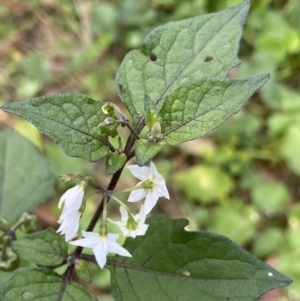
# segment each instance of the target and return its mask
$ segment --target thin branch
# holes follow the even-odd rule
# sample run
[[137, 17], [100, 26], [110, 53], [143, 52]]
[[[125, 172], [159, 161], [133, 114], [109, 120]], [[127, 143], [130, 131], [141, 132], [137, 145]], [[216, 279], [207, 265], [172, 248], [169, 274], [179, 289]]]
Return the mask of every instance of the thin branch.
[[128, 121], [124, 121], [120, 122], [121, 125], [125, 125], [130, 131], [134, 136], [136, 139], [137, 140], [141, 139], [140, 138], [138, 134], [131, 126]]
[[[110, 199], [109, 194], [107, 193], [112, 193], [115, 189], [122, 173], [126, 163], [133, 157], [135, 153], [132, 149], [133, 146], [138, 137], [138, 133], [140, 133], [143, 128], [145, 124], [145, 119], [143, 116], [139, 121], [136, 127], [135, 131], [131, 131], [126, 143], [124, 150], [124, 152], [127, 157], [126, 161], [122, 168], [117, 171], [112, 177], [106, 191], [106, 196], [104, 195], [97, 208], [86, 230], [88, 232], [93, 231], [93, 230], [103, 211], [104, 201], [104, 197], [107, 197], [107, 203]], [[81, 254], [84, 247], [77, 246], [74, 252], [74, 258], [82, 257], [85, 254]], [[74, 264], [68, 268], [65, 274], [65, 278], [71, 276], [72, 274], [67, 273], [70, 269], [74, 270]], [[67, 281], [66, 279], [63, 281]]]

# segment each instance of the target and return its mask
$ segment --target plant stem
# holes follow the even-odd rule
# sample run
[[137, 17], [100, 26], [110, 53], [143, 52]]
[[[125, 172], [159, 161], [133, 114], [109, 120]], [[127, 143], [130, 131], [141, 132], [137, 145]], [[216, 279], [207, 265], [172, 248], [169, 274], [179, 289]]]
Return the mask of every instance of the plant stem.
[[[136, 154], [131, 150], [136, 140], [139, 138], [138, 135], [141, 131], [145, 125], [145, 118], [141, 118], [133, 131], [131, 131], [126, 143], [124, 150], [124, 152], [127, 157], [126, 161], [122, 168], [117, 171], [112, 177], [109, 183], [106, 191], [114, 191], [116, 187], [124, 168], [126, 163]], [[94, 228], [101, 215], [103, 211], [104, 205], [104, 199], [107, 198], [107, 202], [109, 202], [110, 198], [108, 194], [104, 195], [95, 212], [86, 230], [87, 232], [91, 232]], [[69, 282], [71, 279], [72, 275], [75, 265], [69, 266], [64, 275], [64, 283]], [[83, 248], [84, 247], [78, 246], [77, 247], [74, 252], [74, 257], [77, 258], [81, 255]]]
[[135, 137], [137, 140], [141, 138], [139, 136], [136, 132], [131, 126], [128, 121], [125, 121], [121, 123], [121, 124], [126, 126]]
[[[104, 198], [107, 197], [107, 202], [108, 202], [110, 198], [108, 196], [104, 196], [98, 206], [86, 230], [88, 232], [94, 231], [93, 230], [103, 211], [104, 202]], [[118, 182], [124, 167], [124, 166], [114, 174], [113, 175], [109, 184], [107, 190], [110, 191], [114, 190]], [[78, 257], [81, 253], [83, 249], [83, 247], [79, 246], [77, 246], [74, 253], [75, 257]]]
[[[117, 185], [117, 184], [122, 173], [126, 163], [132, 158], [131, 150], [133, 146], [136, 139], [133, 133], [131, 133], [128, 138], [124, 149], [124, 153], [127, 155], [127, 159], [123, 167], [116, 172], [112, 177], [110, 183], [108, 184], [107, 191], [113, 191]], [[110, 199], [109, 196], [104, 196], [98, 206], [86, 230], [88, 232], [93, 231], [93, 230], [103, 211], [104, 199], [104, 197], [107, 197], [107, 203]], [[81, 253], [83, 249], [83, 247], [79, 246], [78, 245], [74, 252], [75, 257], [78, 257]]]

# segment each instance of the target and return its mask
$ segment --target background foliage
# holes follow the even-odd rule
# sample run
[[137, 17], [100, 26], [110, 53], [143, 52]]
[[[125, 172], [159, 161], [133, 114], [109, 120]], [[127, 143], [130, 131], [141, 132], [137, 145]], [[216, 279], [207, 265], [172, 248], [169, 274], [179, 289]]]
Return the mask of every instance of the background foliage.
[[[202, 229], [226, 235], [294, 280], [294, 284], [283, 290], [278, 290], [269, 295], [269, 300], [300, 300], [300, 155], [300, 96], [299, 92], [300, 72], [300, 3], [296, 0], [251, 0], [252, 6], [245, 27], [239, 55], [243, 63], [229, 73], [229, 77], [248, 76], [266, 72], [271, 72], [271, 80], [260, 92], [253, 97], [242, 111], [209, 135], [176, 148], [168, 147], [157, 157], [158, 168], [168, 180], [172, 202], [163, 201], [158, 203], [155, 213], [164, 212], [173, 217], [187, 217], [190, 221], [189, 230]], [[131, 49], [141, 45], [146, 34], [154, 27], [168, 22], [223, 9], [241, 2], [237, 0], [150, 0], [101, 1], [91, 0], [30, 0], [26, 1], [6, 0], [0, 3], [0, 18], [5, 21], [0, 23], [0, 105], [13, 101], [53, 93], [74, 91], [86, 94], [92, 98], [118, 103], [115, 86], [115, 73], [125, 54]], [[103, 184], [107, 183], [108, 177], [104, 175], [104, 162], [92, 164], [80, 159], [67, 157], [62, 151], [27, 122], [0, 111], [0, 128], [11, 126], [33, 141], [49, 160], [54, 174], [75, 173], [92, 174]], [[57, 200], [66, 187], [58, 183], [57, 196], [37, 208], [35, 212], [38, 216], [40, 229], [50, 226], [57, 227]], [[108, 270], [100, 271], [98, 267], [91, 266], [95, 281], [91, 288], [103, 301], [109, 290], [109, 274]], [[132, 179], [126, 171], [123, 182], [125, 188]], [[1, 282], [10, 275], [1, 271]], [[117, 208], [111, 202], [110, 210], [118, 214]], [[87, 211], [92, 212], [94, 208], [91, 201]]]

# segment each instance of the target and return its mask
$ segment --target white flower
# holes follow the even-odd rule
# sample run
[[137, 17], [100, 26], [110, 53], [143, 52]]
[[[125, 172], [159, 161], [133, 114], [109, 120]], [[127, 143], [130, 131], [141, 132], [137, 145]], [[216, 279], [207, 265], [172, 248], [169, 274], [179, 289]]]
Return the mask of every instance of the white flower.
[[119, 221], [115, 222], [109, 219], [108, 220], [113, 223], [117, 225], [122, 231], [124, 236], [128, 237], [132, 237], [135, 238], [136, 236], [143, 235], [145, 234], [147, 230], [149, 225], [145, 224], [146, 215], [144, 211], [144, 207], [142, 204], [140, 212], [136, 215], [131, 214], [132, 218], [131, 216], [130, 219], [127, 211], [123, 206], [120, 206], [121, 220], [122, 221]]
[[70, 242], [70, 244], [85, 247], [92, 248], [98, 264], [102, 269], [105, 265], [107, 260], [107, 253], [115, 253], [119, 255], [128, 257], [132, 257], [130, 253], [124, 248], [116, 242], [119, 236], [118, 234], [108, 233], [107, 236], [96, 233], [83, 231], [82, 232], [84, 238], [74, 241]]
[[77, 211], [73, 211], [75, 212], [71, 212], [63, 214], [60, 217], [58, 223], [61, 224], [57, 232], [64, 236], [65, 233], [65, 240], [68, 241], [72, 239], [77, 233], [79, 227], [79, 223], [81, 215], [81, 212]]
[[65, 192], [60, 199], [58, 207], [60, 208], [64, 202], [64, 208], [57, 223], [61, 224], [57, 232], [63, 235], [65, 234], [65, 240], [68, 241], [72, 239], [77, 233], [79, 226], [79, 222], [81, 215], [80, 209], [82, 204], [84, 193], [84, 184], [81, 183], [70, 189]]
[[130, 193], [128, 201], [131, 202], [135, 202], [145, 198], [144, 209], [146, 214], [148, 214], [156, 204], [159, 197], [163, 196], [169, 200], [169, 195], [164, 178], [158, 173], [155, 166], [153, 162], [151, 162], [150, 167], [134, 165], [128, 167], [132, 174], [137, 178], [141, 180], [136, 187], [142, 184], [146, 181], [151, 181], [152, 183], [151, 188], [143, 188], [134, 190]]
[[62, 203], [65, 203], [63, 213], [67, 210], [74, 211], [78, 211], [80, 208], [81, 207], [84, 194], [84, 186], [81, 184], [79, 184], [74, 187], [68, 190], [61, 196], [58, 206], [58, 208], [61, 208]]

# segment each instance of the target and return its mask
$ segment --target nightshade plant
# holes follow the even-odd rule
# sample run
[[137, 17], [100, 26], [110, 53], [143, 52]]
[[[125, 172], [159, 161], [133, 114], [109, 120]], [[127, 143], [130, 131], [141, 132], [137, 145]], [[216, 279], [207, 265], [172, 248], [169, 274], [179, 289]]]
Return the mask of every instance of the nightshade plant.
[[[274, 288], [290, 284], [291, 280], [244, 250], [226, 237], [205, 231], [189, 232], [183, 228], [189, 223], [186, 219], [173, 220], [166, 216], [146, 217], [161, 197], [170, 198], [166, 183], [152, 161], [166, 144], [174, 146], [204, 135], [217, 127], [232, 115], [238, 112], [244, 104], [269, 78], [268, 74], [239, 79], [227, 78], [228, 71], [239, 63], [237, 56], [238, 45], [250, 3], [246, 1], [221, 12], [166, 24], [155, 29], [147, 36], [142, 47], [127, 54], [118, 71], [116, 79], [117, 92], [130, 114], [123, 112], [114, 104], [92, 99], [85, 95], [74, 93], [49, 95], [20, 102], [13, 102], [3, 106], [2, 110], [23, 117], [32, 123], [62, 148], [67, 155], [78, 157], [94, 162], [106, 157], [106, 172], [113, 177], [107, 187], [103, 187], [91, 177], [76, 174], [62, 175], [62, 181], [75, 184], [60, 199], [58, 206], [63, 208], [58, 222], [60, 226], [58, 230], [48, 229], [16, 239], [16, 230], [31, 231], [34, 217], [24, 214], [20, 219], [8, 204], [15, 202], [20, 196], [15, 197], [13, 187], [2, 186], [1, 207], [1, 268], [16, 267], [16, 253], [29, 263], [29, 267], [16, 268], [13, 277], [1, 286], [0, 299], [5, 301], [26, 300], [98, 300], [87, 288], [71, 279], [74, 273], [85, 280], [84, 263], [88, 261], [110, 269], [112, 291], [115, 300], [140, 300], [144, 301], [165, 300], [249, 301], [256, 300], [264, 293]], [[39, 191], [28, 206], [21, 206], [23, 211], [28, 210], [53, 193], [53, 178], [45, 167], [40, 174], [27, 175], [28, 181], [47, 183], [45, 187], [34, 188]], [[101, 195], [98, 206], [86, 230], [78, 233], [81, 216], [85, 214], [86, 189], [92, 189], [94, 193]], [[5, 130], [0, 133], [1, 153], [7, 155], [0, 168], [3, 184], [5, 164], [14, 160], [19, 154], [11, 152], [16, 134], [9, 130]], [[127, 162], [134, 158], [138, 164], [128, 166], [131, 172], [140, 182], [134, 187], [116, 192], [117, 183]], [[127, 238], [123, 246], [118, 243], [118, 234], [107, 232], [108, 222], [116, 224]], [[112, 201], [120, 204], [121, 221], [109, 219], [109, 205]], [[126, 144], [122, 145], [119, 135], [120, 127], [127, 127], [128, 133]], [[131, 212], [130, 201], [141, 204], [139, 213]], [[118, 193], [129, 194], [127, 204], [119, 200]], [[65, 272], [61, 275], [54, 270], [65, 265]], [[83, 254], [84, 248], [91, 248], [94, 255]], [[68, 244], [76, 245], [75, 251], [68, 253]], [[101, 224], [100, 229], [93, 229], [100, 218]], [[29, 144], [20, 138], [17, 143]], [[107, 259], [109, 253], [118, 254]], [[31, 153], [38, 155], [33, 149]]]

